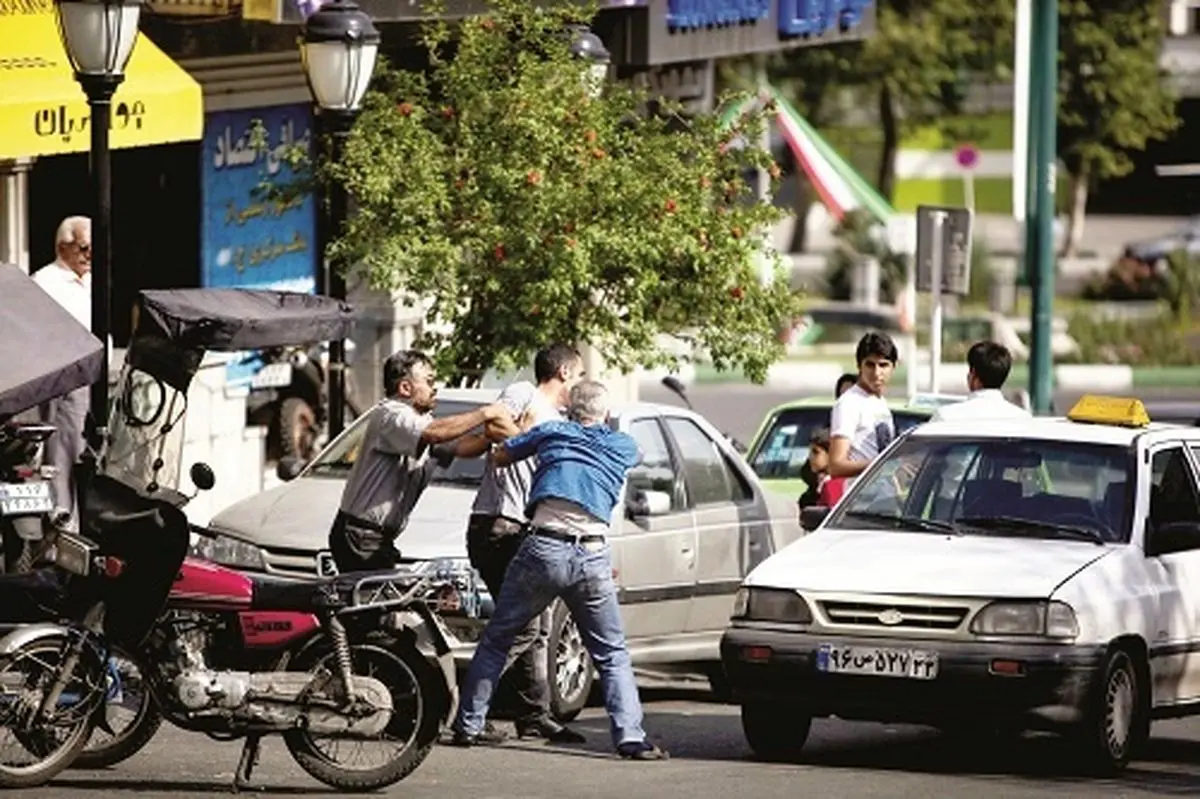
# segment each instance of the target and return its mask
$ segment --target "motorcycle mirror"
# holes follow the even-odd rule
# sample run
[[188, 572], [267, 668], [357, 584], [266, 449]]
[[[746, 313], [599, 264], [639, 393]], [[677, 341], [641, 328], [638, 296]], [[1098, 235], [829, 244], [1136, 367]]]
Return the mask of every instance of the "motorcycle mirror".
[[303, 471], [305, 464], [301, 458], [293, 455], [288, 455], [279, 459], [276, 471], [277, 477], [282, 481], [287, 482], [293, 480]]
[[207, 463], [201, 462], [196, 462], [190, 468], [189, 475], [192, 482], [199, 490], [204, 491], [211, 490], [215, 485], [215, 475], [212, 469]]
[[673, 392], [680, 397], [689, 409], [692, 409], [692, 405], [686, 394], [686, 389], [680, 380], [672, 375], [667, 375], [662, 378], [661, 384]]

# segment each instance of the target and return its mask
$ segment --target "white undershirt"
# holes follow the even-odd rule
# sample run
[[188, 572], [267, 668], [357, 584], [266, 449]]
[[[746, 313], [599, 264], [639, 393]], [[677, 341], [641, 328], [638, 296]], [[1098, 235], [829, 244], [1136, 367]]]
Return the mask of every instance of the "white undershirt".
[[91, 271], [86, 272], [82, 277], [78, 275], [69, 267], [56, 261], [38, 270], [32, 276], [33, 280], [86, 328], [91, 329]]

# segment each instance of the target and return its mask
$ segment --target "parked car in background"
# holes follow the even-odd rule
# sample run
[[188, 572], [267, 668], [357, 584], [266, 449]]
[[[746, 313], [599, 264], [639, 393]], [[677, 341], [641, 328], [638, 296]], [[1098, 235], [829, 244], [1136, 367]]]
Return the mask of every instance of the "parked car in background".
[[[800, 472], [808, 459], [810, 438], [815, 430], [830, 425], [830, 413], [835, 400], [831, 397], [819, 396], [797, 400], [777, 406], [768, 412], [747, 449], [746, 460], [757, 477], [769, 491], [790, 497], [792, 501], [805, 492], [807, 486]], [[927, 421], [936, 409], [939, 401], [914, 397], [913, 401], [889, 401], [898, 435]]]
[[[721, 678], [718, 647], [738, 586], [753, 567], [801, 535], [793, 502], [765, 491], [756, 476], [724, 436], [700, 415], [675, 405], [637, 404], [616, 411], [611, 424], [634, 437], [643, 452], [643, 462], [630, 475], [610, 537], [625, 627], [635, 665], [656, 670], [708, 674], [715, 682]], [[215, 516], [209, 525], [214, 538], [201, 539], [197, 554], [240, 569], [312, 578], [333, 568], [326, 540], [349, 471], [357, 455], [366, 426], [362, 416], [287, 483], [233, 505]], [[458, 460], [436, 473], [398, 541], [404, 571], [438, 573], [453, 580], [456, 587], [429, 598], [460, 642], [455, 656], [464, 668], [494, 604], [467, 560], [465, 533], [469, 512], [486, 464], [482, 459]], [[574, 623], [561, 603], [556, 608], [549, 650], [553, 709], [559, 718], [570, 719], [586, 704], [594, 672]], [[497, 399], [499, 389], [441, 390], [435, 415], [458, 414]]]

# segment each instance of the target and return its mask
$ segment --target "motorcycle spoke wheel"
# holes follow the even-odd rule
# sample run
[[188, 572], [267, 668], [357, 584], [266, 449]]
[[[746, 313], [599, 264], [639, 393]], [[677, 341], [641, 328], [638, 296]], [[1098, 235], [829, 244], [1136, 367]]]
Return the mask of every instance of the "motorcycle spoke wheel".
[[[313, 777], [333, 787], [346, 791], [374, 790], [394, 783], [404, 778], [424, 760], [437, 737], [440, 724], [433, 685], [432, 669], [415, 648], [404, 646], [386, 648], [372, 645], [351, 645], [352, 670], [356, 676], [376, 678], [388, 687], [393, 706], [390, 719], [383, 733], [374, 739], [350, 738], [315, 734], [301, 728], [285, 733], [285, 742], [296, 761]], [[336, 673], [336, 660], [330, 652], [320, 659], [313, 669], [319, 673]]]
[[57, 676], [68, 639], [59, 638], [37, 641], [17, 651], [0, 665], [0, 787], [31, 787], [43, 784], [69, 766], [85, 745], [92, 726], [91, 717], [103, 692], [102, 674], [85, 652], [54, 709], [39, 720], [34, 719], [41, 704]]
[[133, 659], [116, 650], [110, 662], [117, 672], [115, 676], [110, 672], [106, 673], [105, 718], [113, 733], [109, 733], [98, 727], [94, 730], [86, 747], [73, 764], [74, 768], [89, 769], [106, 768], [126, 760], [139, 752], [153, 737], [162, 723], [162, 717], [151, 694], [151, 688], [139, 665]]

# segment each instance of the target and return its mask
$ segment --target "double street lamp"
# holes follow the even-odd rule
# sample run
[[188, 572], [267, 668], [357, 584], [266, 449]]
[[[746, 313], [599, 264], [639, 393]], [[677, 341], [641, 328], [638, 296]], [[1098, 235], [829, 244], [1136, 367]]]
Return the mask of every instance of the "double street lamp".
[[[318, 108], [319, 142], [322, 155], [336, 164], [342, 157], [346, 140], [352, 128], [373, 73], [381, 37], [369, 16], [350, 0], [336, 0], [323, 6], [306, 20], [299, 43], [308, 85]], [[341, 265], [327, 261], [326, 253], [330, 243], [345, 223], [348, 211], [348, 200], [345, 188], [338, 180], [326, 183], [325, 210], [318, 222], [318, 250], [323, 293], [340, 300], [346, 299], [346, 286]], [[343, 432], [345, 419], [345, 340], [331, 341], [327, 377], [329, 433], [331, 439]], [[329, 140], [329, 149], [325, 149], [325, 135]]]
[[90, 410], [94, 427], [92, 445], [99, 448], [103, 441], [108, 418], [109, 356], [111, 277], [111, 167], [109, 134], [111, 122], [111, 99], [124, 78], [124, 72], [137, 39], [141, 0], [54, 0], [61, 40], [76, 77], [86, 94], [90, 108], [90, 170], [93, 198], [91, 327], [93, 334], [105, 344], [105, 355], [98, 381], [91, 387]]

